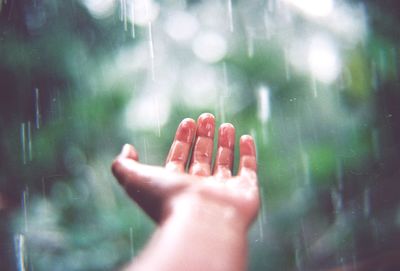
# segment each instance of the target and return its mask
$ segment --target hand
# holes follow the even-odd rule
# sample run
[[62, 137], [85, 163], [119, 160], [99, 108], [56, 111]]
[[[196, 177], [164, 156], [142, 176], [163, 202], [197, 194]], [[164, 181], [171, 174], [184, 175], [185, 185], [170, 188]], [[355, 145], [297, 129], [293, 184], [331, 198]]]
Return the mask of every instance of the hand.
[[[113, 163], [112, 168], [113, 173], [125, 190], [138, 204], [145, 212], [157, 222], [161, 223], [170, 217], [174, 212], [178, 212], [187, 206], [194, 206], [207, 209], [212, 213], [213, 208], [228, 210], [247, 228], [255, 218], [259, 207], [259, 196], [256, 169], [256, 155], [254, 142], [251, 136], [245, 135], [240, 138], [240, 154], [238, 176], [232, 176], [232, 172], [234, 157], [235, 129], [233, 125], [226, 123], [220, 126], [218, 134], [218, 146], [213, 169], [211, 168], [213, 153], [213, 144], [215, 125], [215, 120], [213, 115], [205, 113], [198, 118], [197, 125], [193, 119], [184, 119], [178, 127], [164, 167], [144, 165], [138, 162], [138, 155], [133, 146], [127, 144]], [[192, 156], [189, 164], [189, 156], [192, 148]], [[185, 171], [187, 164], [189, 169]]]

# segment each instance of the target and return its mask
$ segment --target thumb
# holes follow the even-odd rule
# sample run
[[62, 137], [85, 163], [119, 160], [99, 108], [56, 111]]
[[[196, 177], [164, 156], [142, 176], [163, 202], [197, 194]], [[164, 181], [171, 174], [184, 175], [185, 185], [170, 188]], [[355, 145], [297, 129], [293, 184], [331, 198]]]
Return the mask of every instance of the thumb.
[[122, 149], [120, 156], [126, 158], [133, 159], [137, 161], [139, 160], [138, 154], [136, 150], [133, 146], [129, 144], [125, 144]]

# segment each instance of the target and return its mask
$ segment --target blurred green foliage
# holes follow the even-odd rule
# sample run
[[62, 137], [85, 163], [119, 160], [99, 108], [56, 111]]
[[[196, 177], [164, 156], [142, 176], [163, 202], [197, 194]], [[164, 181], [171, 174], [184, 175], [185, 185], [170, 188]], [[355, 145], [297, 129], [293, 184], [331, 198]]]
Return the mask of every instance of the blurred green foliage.
[[[366, 35], [356, 40], [348, 41], [348, 36], [332, 29], [329, 19], [311, 19], [295, 9], [282, 8], [280, 1], [233, 1], [233, 33], [229, 30], [224, 1], [159, 1], [160, 14], [150, 30], [148, 25], [121, 21], [119, 13], [123, 7], [116, 1], [112, 13], [99, 16], [87, 1], [0, 0], [0, 261], [2, 270], [108, 270], [118, 268], [141, 250], [155, 226], [126, 196], [111, 175], [109, 168], [112, 160], [124, 143], [129, 142], [136, 146], [143, 162], [161, 165], [179, 121], [186, 117], [196, 118], [201, 112], [210, 111], [218, 117], [217, 122], [230, 121], [237, 127], [237, 134], [252, 133], [257, 142], [262, 208], [250, 235], [250, 270], [314, 270], [362, 261], [372, 255], [378, 257], [399, 249], [400, 204], [397, 194], [399, 175], [400, 99], [398, 74], [397, 2], [349, 1], [343, 4], [346, 10], [364, 10], [368, 16]], [[220, 60], [207, 62], [186, 42], [173, 40], [164, 30], [177, 11], [189, 14], [202, 23], [198, 32], [212, 30], [221, 34], [228, 48]], [[303, 46], [313, 32], [324, 34], [334, 40], [340, 52], [341, 69], [335, 81], [322, 82], [297, 60], [307, 59], [306, 55], [291, 53], [296, 44]], [[218, 17], [210, 13], [221, 11], [227, 19], [221, 25]], [[259, 94], [267, 90], [268, 101], [263, 101]], [[151, 37], [156, 55], [151, 58]], [[266, 105], [270, 112], [267, 118], [263, 109]]]

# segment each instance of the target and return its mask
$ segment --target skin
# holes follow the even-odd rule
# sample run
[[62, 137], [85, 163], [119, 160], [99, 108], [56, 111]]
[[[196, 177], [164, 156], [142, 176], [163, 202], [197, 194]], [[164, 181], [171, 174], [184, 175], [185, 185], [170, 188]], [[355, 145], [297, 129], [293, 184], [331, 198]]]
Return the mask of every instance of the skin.
[[138, 154], [133, 146], [127, 144], [113, 163], [112, 168], [113, 173], [128, 194], [158, 225], [150, 241], [141, 254], [126, 266], [125, 270], [204, 270], [233, 271], [246, 269], [247, 251], [247, 232], [259, 209], [259, 194], [257, 180], [257, 169], [255, 145], [251, 136], [243, 135], [239, 142], [240, 153], [238, 175], [232, 177], [235, 141], [235, 129], [232, 124], [226, 123], [220, 126], [218, 132], [218, 145], [214, 165], [212, 165], [215, 124], [215, 117], [207, 112], [199, 116], [197, 123], [192, 119], [184, 119], [178, 127], [164, 167], [144, 165], [139, 162]]

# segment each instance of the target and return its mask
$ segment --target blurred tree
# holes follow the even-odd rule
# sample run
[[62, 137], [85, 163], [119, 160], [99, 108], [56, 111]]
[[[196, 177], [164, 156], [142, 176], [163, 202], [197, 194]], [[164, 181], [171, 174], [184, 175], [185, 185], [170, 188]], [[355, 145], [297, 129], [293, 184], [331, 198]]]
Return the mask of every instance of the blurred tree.
[[[349, 1], [343, 4], [348, 9], [361, 6], [369, 17], [366, 39], [350, 41], [329, 23], [329, 19], [311, 17], [281, 1], [168, 1], [148, 2], [161, 9], [157, 22], [124, 21], [127, 1], [111, 1], [113, 10], [102, 17], [95, 16], [87, 1], [0, 0], [0, 260], [2, 270], [16, 270], [16, 257], [26, 251], [25, 264], [37, 270], [107, 270], [116, 268], [139, 250], [151, 229], [151, 223], [134, 209], [114, 183], [108, 169], [112, 157], [124, 142], [136, 142], [145, 162], [161, 162], [178, 119], [207, 110], [215, 112], [218, 117], [234, 123], [240, 133], [252, 132], [257, 137], [262, 190], [263, 209], [251, 235], [251, 270], [314, 270], [373, 257], [381, 260], [399, 247], [399, 200], [397, 196], [399, 172], [400, 101], [398, 65], [398, 3], [394, 1]], [[322, 33], [335, 41], [342, 58], [342, 69], [337, 79], [329, 83], [320, 82], [304, 67], [307, 56], [290, 53], [297, 43], [304, 47], [312, 33]], [[207, 63], [194, 52], [193, 45], [202, 33], [217, 33], [228, 48], [220, 61]], [[179, 32], [195, 33], [191, 41], [178, 41], [168, 36], [167, 25], [181, 12], [194, 18], [175, 25]], [[158, 131], [140, 127], [136, 114], [144, 107], [147, 124], [155, 114], [159, 123]], [[200, 97], [208, 97], [212, 103], [200, 106], [191, 89], [200, 89]], [[158, 78], [151, 79], [151, 60]], [[209, 39], [206, 44], [220, 45]], [[156, 102], [148, 103], [147, 95]], [[381, 270], [394, 270], [382, 265]]]

